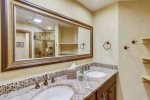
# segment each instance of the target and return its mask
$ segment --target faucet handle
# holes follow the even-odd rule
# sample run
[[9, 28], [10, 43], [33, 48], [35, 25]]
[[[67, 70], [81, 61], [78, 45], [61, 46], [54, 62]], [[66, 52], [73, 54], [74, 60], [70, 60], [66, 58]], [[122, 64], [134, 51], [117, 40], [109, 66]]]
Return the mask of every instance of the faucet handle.
[[35, 89], [39, 89], [40, 87], [39, 83], [36, 83]]
[[46, 87], [48, 84], [48, 75], [45, 75], [45, 79], [44, 84]]
[[44, 85], [47, 86], [48, 85], [48, 81], [47, 78], [44, 82]]
[[55, 80], [53, 76], [51, 82], [51, 83], [55, 83]]
[[88, 65], [85, 66], [85, 71], [90, 70], [90, 66]]

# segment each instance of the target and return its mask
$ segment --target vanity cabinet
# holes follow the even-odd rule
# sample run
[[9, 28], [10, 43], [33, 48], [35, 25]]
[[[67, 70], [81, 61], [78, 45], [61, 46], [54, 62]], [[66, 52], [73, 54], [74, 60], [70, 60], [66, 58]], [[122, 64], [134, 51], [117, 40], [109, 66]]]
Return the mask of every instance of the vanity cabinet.
[[116, 96], [115, 98], [116, 94], [116, 85], [114, 83], [110, 88], [110, 89], [104, 92], [102, 91], [104, 93], [98, 94], [97, 95], [97, 99], [92, 99], [95, 100], [116, 100]]
[[84, 100], [97, 100], [96, 97], [96, 93], [97, 92], [93, 93], [88, 97]]
[[97, 92], [92, 93], [90, 96], [85, 99], [86, 100], [116, 100], [116, 76], [114, 76], [112, 77], [100, 87], [95, 91]]
[[107, 99], [111, 100], [115, 100], [116, 98], [116, 84], [113, 84], [111, 88], [109, 89], [108, 94], [109, 98]]

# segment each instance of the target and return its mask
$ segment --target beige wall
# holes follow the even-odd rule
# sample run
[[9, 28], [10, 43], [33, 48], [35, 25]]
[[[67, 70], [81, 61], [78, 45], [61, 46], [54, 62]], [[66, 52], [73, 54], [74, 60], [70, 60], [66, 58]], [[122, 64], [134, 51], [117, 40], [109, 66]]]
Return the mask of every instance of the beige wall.
[[[150, 47], [148, 46], [144, 46], [141, 41], [140, 38], [145, 37], [149, 37], [150, 35], [150, 6], [150, 1], [146, 0], [141, 0], [143, 1], [123, 1], [118, 3], [118, 7], [116, 3], [102, 9], [98, 11], [94, 14], [94, 60], [97, 61], [104, 63], [117, 64], [119, 68], [119, 78], [117, 86], [117, 100], [150, 100], [150, 87], [148, 84], [144, 84], [142, 80], [141, 75], [150, 75], [150, 65], [144, 65], [141, 60], [141, 57], [149, 57], [150, 55]], [[112, 51], [106, 51], [102, 48], [102, 43], [107, 40], [109, 40], [112, 44]], [[136, 45], [132, 45], [131, 41], [134, 39], [139, 41]], [[124, 45], [130, 46], [130, 49], [127, 51], [123, 49]], [[112, 54], [110, 55], [106, 55], [110, 53], [111, 52]]]
[[[121, 95], [117, 98], [120, 98], [117, 100], [150, 100], [150, 85], [144, 84], [142, 81], [141, 75], [150, 75], [150, 65], [144, 65], [141, 60], [141, 57], [150, 57], [150, 50], [149, 46], [144, 46], [141, 41], [140, 38], [145, 37], [149, 37], [150, 35], [150, 1], [148, 0], [140, 0], [142, 1], [131, 2], [133, 1], [119, 2], [119, 7], [118, 13], [119, 17], [118, 22], [119, 48], [119, 68], [120, 84], [120, 88], [122, 92], [122, 97], [120, 97]], [[123, 49], [123, 46], [126, 45], [130, 46], [130, 49], [127, 51]], [[131, 42], [134, 39], [138, 41], [139, 41], [136, 45], [132, 45]]]
[[[29, 1], [33, 1], [33, 2], [38, 4], [39, 5], [49, 8], [49, 9], [57, 12], [67, 16], [78, 20], [82, 22], [86, 23], [90, 25], [92, 25], [92, 13], [88, 11], [88, 10], [77, 3], [73, 0], [31, 0]], [[54, 70], [68, 67], [71, 63], [76, 62], [78, 64], [90, 62], [93, 60], [91, 59], [83, 59], [85, 60], [81, 60], [69, 62], [57, 64], [50, 65], [39, 67], [32, 68], [26, 69], [15, 71], [8, 72], [4, 73], [0, 73], [0, 81], [5, 80], [13, 79], [23, 77], [27, 77], [27, 76], [36, 74], [50, 71]]]
[[[116, 2], [115, 4], [113, 4], [109, 6], [99, 10], [100, 11], [95, 12], [94, 17], [94, 60], [99, 62], [111, 64], [118, 64], [118, 23], [117, 25], [118, 19], [118, 6]], [[110, 42], [112, 46], [113, 47], [109, 50], [105, 50], [103, 47], [103, 44], [107, 41], [111, 41]]]

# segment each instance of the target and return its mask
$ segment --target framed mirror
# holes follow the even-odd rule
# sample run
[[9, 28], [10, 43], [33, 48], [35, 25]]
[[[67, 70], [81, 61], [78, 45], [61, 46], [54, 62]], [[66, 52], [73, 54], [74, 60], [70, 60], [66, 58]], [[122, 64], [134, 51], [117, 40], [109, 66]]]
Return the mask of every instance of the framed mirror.
[[76, 20], [72, 19], [60, 14], [34, 4], [33, 4], [26, 0], [1, 0], [2, 25], [2, 40], [2, 70], [3, 72], [7, 71], [20, 69], [33, 67], [43, 65], [63, 62], [89, 58], [93, 57], [93, 27], [85, 24]]

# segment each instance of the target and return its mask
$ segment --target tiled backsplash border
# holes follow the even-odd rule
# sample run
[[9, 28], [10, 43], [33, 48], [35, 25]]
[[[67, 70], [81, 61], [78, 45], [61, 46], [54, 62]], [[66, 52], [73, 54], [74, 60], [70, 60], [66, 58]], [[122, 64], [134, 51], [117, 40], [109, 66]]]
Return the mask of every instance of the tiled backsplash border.
[[94, 62], [93, 63], [89, 63], [89, 66], [97, 66], [106, 68], [118, 70], [118, 66], [117, 65], [107, 64], [106, 64]]
[[[51, 80], [53, 76], [54, 78], [59, 77], [65, 75], [66, 75], [66, 70], [60, 70], [62, 71], [58, 71], [53, 73], [43, 75], [35, 77], [30, 78], [23, 80], [11, 83], [4, 85], [0, 85], [0, 96], [14, 91], [22, 89], [26, 87], [28, 87], [36, 84], [37, 83], [43, 82], [44, 81], [46, 77], [45, 76], [47, 75], [48, 76], [48, 80]], [[79, 65], [77, 68], [78, 71], [80, 68], [83, 68], [87, 70], [89, 67], [95, 66], [102, 67], [106, 68], [115, 69], [117, 70], [117, 66], [115, 65], [105, 64], [94, 62], [86, 64], [82, 65]]]
[[31, 86], [36, 84], [37, 83], [43, 82], [44, 81], [46, 77], [45, 76], [47, 75], [48, 77], [48, 81], [49, 79], [50, 81], [53, 76], [54, 78], [62, 76], [66, 74], [66, 70], [61, 70], [63, 71], [60, 71], [52, 73], [43, 75], [35, 77], [30, 78], [16, 82], [4, 85], [0, 86], [0, 96], [4, 94], [5, 94], [18, 90], [23, 89], [23, 88]]

